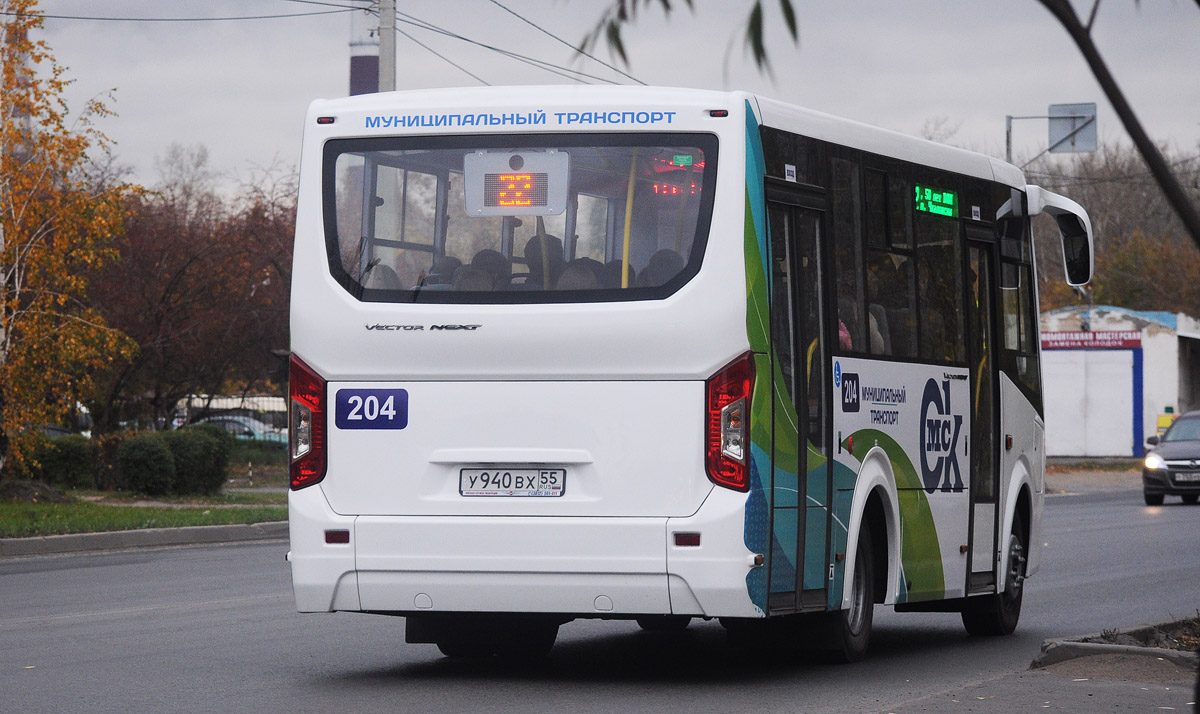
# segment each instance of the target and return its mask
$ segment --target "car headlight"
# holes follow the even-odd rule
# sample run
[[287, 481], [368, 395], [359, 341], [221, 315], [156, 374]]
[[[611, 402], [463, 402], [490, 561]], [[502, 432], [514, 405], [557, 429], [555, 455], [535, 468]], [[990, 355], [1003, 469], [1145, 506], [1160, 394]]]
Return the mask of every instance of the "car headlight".
[[1166, 468], [1166, 463], [1159, 455], [1152, 453], [1145, 458], [1144, 463], [1145, 468], [1149, 470], [1157, 470]]

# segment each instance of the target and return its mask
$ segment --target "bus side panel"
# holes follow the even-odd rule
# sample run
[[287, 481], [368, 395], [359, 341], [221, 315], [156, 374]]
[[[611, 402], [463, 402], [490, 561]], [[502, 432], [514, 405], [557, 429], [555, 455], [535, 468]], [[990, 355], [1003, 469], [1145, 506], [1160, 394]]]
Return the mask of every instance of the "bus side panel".
[[[745, 194], [743, 236], [746, 285], [746, 332], [751, 350], [755, 352], [755, 379], [750, 426], [750, 493], [746, 503], [745, 544], [751, 552], [769, 558], [774, 557], [778, 548], [771, 530], [772, 487], [773, 479], [772, 468], [773, 360], [771, 356], [768, 267], [770, 258], [767, 236], [765, 193], [764, 188], [765, 165], [758, 124], [752, 104], [745, 100]], [[746, 580], [747, 590], [757, 610], [765, 614], [767, 605], [769, 562], [747, 573]]]
[[[888, 455], [899, 501], [901, 534], [901, 591], [898, 602], [960, 597], [965, 592], [966, 556], [960, 546], [968, 543], [969, 434], [970, 430], [968, 369], [963, 368], [908, 364], [840, 357], [833, 360], [834, 400], [834, 427], [836, 438], [834, 551], [845, 552], [853, 489], [864, 456], [876, 445]], [[836, 572], [830, 593], [832, 607], [840, 606], [842, 572]], [[834, 558], [835, 572], [843, 568]]]
[[[1026, 484], [1030, 491], [1032, 514], [1028, 524], [1030, 537], [1027, 546], [1026, 575], [1032, 575], [1040, 567], [1042, 514], [1044, 501], [1044, 424], [1037, 412], [1007, 374], [1000, 374], [1001, 415], [1001, 444], [1010, 434], [1013, 439], [1013, 449], [1001, 449], [999, 493], [1003, 499], [1000, 505], [1001, 521], [996, 553], [997, 562], [1001, 562], [1006, 549], [1021, 486]], [[1005, 568], [999, 566], [997, 587], [1002, 591], [1004, 587]]]

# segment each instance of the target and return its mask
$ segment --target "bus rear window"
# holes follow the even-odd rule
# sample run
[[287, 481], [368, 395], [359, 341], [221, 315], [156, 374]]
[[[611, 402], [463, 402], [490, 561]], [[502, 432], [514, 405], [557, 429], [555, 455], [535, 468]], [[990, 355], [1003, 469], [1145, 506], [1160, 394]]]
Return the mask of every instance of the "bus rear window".
[[604, 134], [346, 139], [327, 142], [324, 152], [323, 189], [325, 230], [331, 273], [349, 291], [363, 301], [471, 303], [576, 302], [659, 299], [671, 294], [697, 273], [703, 254], [711, 210], [718, 141], [709, 134]]

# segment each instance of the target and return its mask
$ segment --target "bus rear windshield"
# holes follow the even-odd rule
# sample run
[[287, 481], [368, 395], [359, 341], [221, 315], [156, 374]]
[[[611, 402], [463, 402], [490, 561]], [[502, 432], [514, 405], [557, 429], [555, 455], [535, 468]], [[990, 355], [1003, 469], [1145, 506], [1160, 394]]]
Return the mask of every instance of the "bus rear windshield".
[[331, 273], [350, 292], [362, 301], [452, 303], [586, 302], [660, 299], [672, 294], [696, 274], [703, 256], [716, 174], [717, 139], [709, 134], [546, 135], [389, 138], [332, 140], [324, 148], [323, 187], [325, 234]]

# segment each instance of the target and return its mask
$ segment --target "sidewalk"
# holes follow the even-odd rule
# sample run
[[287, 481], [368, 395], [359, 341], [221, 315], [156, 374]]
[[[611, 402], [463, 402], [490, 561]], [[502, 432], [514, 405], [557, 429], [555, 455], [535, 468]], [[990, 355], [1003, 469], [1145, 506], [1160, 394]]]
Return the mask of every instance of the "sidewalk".
[[1016, 712], [1179, 712], [1183, 714], [1194, 711], [1196, 672], [1152, 655], [1105, 654], [1074, 659], [1043, 668], [1012, 673], [957, 689], [934, 693], [899, 707], [879, 710], [893, 714], [981, 712], [1010, 714]]
[[1090, 493], [1107, 491], [1142, 490], [1141, 471], [1078, 471], [1080, 472], [1057, 473], [1047, 472], [1046, 477], [1047, 494]]
[[[1080, 712], [1200, 712], [1195, 703], [1196, 670], [1172, 660], [1179, 659], [1155, 649], [1102, 645], [1080, 646], [1057, 640], [1045, 643], [1063, 659], [1046, 666], [1016, 672], [954, 689], [933, 693], [900, 706], [877, 710], [891, 714], [941, 713], [998, 713], [1053, 711]], [[1066, 473], [1047, 473], [1047, 495], [1054, 497], [1069, 494], [1141, 490], [1141, 471], [1081, 471]]]
[[276, 540], [285, 540], [288, 535], [288, 522], [271, 522], [267, 523], [160, 528], [123, 531], [0, 539], [0, 557], [51, 555], [155, 547], [196, 545]]

